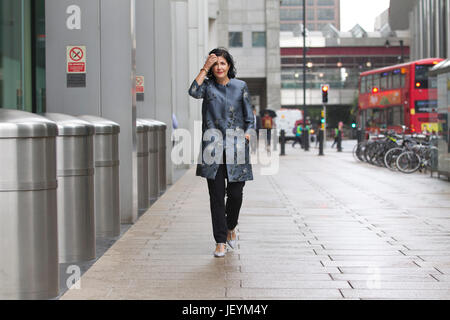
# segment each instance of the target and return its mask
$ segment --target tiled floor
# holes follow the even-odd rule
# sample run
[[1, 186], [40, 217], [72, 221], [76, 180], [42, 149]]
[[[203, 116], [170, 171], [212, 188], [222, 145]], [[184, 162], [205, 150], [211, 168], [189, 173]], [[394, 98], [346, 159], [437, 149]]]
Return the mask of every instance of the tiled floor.
[[167, 191], [82, 277], [80, 290], [69, 290], [61, 299], [450, 299], [450, 183], [424, 174], [404, 175], [355, 161], [350, 151], [352, 145], [344, 143], [344, 153], [327, 148], [324, 157], [317, 157], [317, 149], [311, 148], [309, 153], [286, 146], [286, 156], [281, 158], [278, 175], [260, 176], [260, 166], [254, 166], [255, 180], [247, 183], [244, 189], [244, 200], [238, 227], [238, 248], [228, 252], [225, 258], [214, 258], [212, 254], [214, 249], [206, 180], [195, 176], [193, 168]]

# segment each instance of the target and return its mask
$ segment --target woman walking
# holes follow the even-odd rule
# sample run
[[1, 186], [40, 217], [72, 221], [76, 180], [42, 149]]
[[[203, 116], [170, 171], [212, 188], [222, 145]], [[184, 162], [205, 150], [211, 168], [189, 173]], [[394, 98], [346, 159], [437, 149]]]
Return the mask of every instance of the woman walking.
[[[226, 252], [226, 243], [232, 248], [236, 248], [236, 235], [235, 228], [237, 224], [243, 196], [244, 181], [253, 180], [252, 169], [249, 158], [249, 148], [250, 130], [254, 130], [254, 117], [252, 112], [249, 91], [246, 83], [235, 78], [236, 72], [233, 59], [225, 48], [216, 48], [210, 52], [206, 62], [189, 89], [189, 95], [197, 99], [203, 99], [202, 108], [202, 131], [203, 135], [201, 161], [197, 166], [197, 176], [205, 177], [207, 181], [210, 199], [210, 206], [214, 238], [216, 242], [215, 257], [223, 257]], [[245, 131], [245, 139], [226, 139], [230, 129], [234, 132], [239, 132], [239, 128]], [[221, 159], [211, 162], [204, 158], [213, 145], [215, 154]], [[223, 141], [210, 141], [209, 134], [218, 130], [222, 135]], [[240, 155], [235, 152], [245, 151], [245, 161], [238, 161]], [[227, 198], [225, 203], [225, 194]]]

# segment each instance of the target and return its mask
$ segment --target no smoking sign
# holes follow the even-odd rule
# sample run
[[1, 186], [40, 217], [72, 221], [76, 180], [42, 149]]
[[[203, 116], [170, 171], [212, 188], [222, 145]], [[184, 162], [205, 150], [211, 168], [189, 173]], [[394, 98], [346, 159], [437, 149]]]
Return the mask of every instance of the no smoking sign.
[[84, 46], [67, 46], [67, 63], [66, 72], [69, 73], [86, 73], [86, 47]]

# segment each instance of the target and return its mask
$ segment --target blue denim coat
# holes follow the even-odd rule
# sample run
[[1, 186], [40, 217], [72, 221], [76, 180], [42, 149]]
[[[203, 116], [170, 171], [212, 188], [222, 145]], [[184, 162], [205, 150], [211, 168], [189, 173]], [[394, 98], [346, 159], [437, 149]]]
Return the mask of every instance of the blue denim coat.
[[[233, 182], [253, 180], [252, 168], [250, 163], [249, 144], [247, 140], [237, 139], [228, 140], [228, 147], [227, 144], [226, 133], [227, 129], [241, 129], [242, 134], [246, 133], [255, 128], [254, 117], [252, 111], [250, 97], [247, 85], [244, 81], [233, 78], [226, 85], [222, 85], [211, 79], [205, 79], [201, 86], [194, 80], [189, 90], [189, 95], [197, 99], [203, 99], [202, 108], [202, 135], [205, 139], [205, 131], [209, 129], [217, 129], [222, 133], [223, 141], [218, 141], [223, 144], [223, 150], [226, 150], [226, 158], [230, 159], [234, 158], [234, 161], [225, 161], [222, 153], [220, 162], [205, 162], [203, 156], [205, 149], [215, 140], [209, 139], [206, 141], [202, 141], [201, 153], [197, 167], [196, 175], [204, 177], [208, 179], [214, 179], [218, 170], [220, 163], [226, 163], [228, 181]], [[243, 157], [238, 158], [239, 152], [244, 153], [243, 147], [245, 150], [245, 161], [241, 161]]]

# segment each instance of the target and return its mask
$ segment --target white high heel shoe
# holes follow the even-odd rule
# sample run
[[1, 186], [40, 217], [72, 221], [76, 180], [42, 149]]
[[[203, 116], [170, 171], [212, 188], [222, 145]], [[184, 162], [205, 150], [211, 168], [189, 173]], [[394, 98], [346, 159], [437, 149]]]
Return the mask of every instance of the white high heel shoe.
[[[236, 245], [237, 245], [236, 234], [235, 229], [230, 231], [230, 235], [231, 239], [229, 240], [227, 240], [227, 244], [233, 249], [235, 249]], [[234, 241], [233, 238], [233, 234], [235, 237]]]
[[216, 250], [214, 252], [214, 256], [217, 257], [224, 257], [226, 253], [226, 244], [224, 243], [219, 243], [215, 245], [223, 245], [224, 249], [224, 251], [217, 251], [217, 247]]

